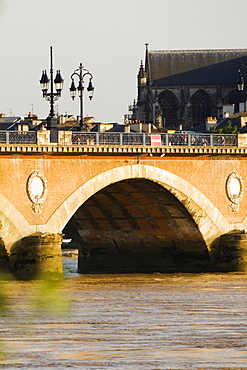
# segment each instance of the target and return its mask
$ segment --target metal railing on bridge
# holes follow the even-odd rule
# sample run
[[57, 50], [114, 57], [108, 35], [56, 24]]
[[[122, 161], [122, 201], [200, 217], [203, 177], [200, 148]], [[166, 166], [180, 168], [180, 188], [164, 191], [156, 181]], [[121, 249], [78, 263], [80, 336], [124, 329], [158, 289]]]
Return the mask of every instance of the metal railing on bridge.
[[35, 131], [0, 131], [0, 144], [36, 144], [37, 142], [37, 135]]
[[[176, 133], [171, 134], [165, 133], [158, 134], [138, 133], [133, 133], [99, 132], [95, 133], [89, 132], [90, 133], [82, 132], [72, 132], [71, 145], [98, 145], [143, 146], [238, 146], [238, 134], [218, 134]], [[0, 144], [37, 144], [37, 131], [0, 131]]]
[[238, 146], [237, 134], [217, 134], [177, 133], [170, 134], [166, 133], [157, 134], [139, 133], [113, 133], [115, 132], [90, 133], [72, 132], [72, 144], [91, 145], [121, 145], [136, 146], [140, 145], [143, 146], [147, 145], [160, 146], [230, 146]]

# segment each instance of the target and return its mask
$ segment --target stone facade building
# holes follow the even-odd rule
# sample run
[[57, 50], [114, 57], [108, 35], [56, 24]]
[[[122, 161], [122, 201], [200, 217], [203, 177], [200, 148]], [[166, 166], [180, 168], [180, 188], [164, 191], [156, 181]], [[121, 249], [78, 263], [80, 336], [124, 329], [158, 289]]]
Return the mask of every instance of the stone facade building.
[[241, 108], [247, 99], [247, 88], [242, 91], [238, 91], [237, 84], [239, 77], [239, 71], [241, 71], [245, 81], [247, 82], [247, 69], [245, 68], [247, 60], [247, 49], [209, 50], [196, 50], [150, 51], [146, 43], [145, 63], [141, 63], [138, 75], [138, 95], [137, 100], [132, 107], [131, 121], [138, 121], [146, 123], [151, 122], [161, 129], [190, 129], [200, 124], [204, 123], [207, 117], [217, 117], [218, 119], [224, 117], [225, 110], [229, 109], [234, 113], [245, 110]]

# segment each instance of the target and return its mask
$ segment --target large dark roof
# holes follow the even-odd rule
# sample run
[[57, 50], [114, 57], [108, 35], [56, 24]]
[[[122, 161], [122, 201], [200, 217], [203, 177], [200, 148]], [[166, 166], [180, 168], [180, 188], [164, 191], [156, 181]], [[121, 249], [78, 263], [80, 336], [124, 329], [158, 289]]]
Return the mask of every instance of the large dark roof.
[[247, 63], [247, 49], [228, 49], [226, 50], [196, 50], [164, 51], [148, 51], [147, 55], [148, 59], [147, 61], [150, 79], [154, 85], [194, 85], [235, 84], [238, 79], [238, 69], [242, 70], [246, 82], [247, 80], [247, 69], [241, 66]]
[[20, 117], [0, 117], [0, 130], [15, 130], [16, 124], [17, 124], [23, 119]]
[[0, 117], [0, 123], [15, 123], [21, 121], [22, 118], [18, 116], [19, 117], [13, 116], [15, 117]]

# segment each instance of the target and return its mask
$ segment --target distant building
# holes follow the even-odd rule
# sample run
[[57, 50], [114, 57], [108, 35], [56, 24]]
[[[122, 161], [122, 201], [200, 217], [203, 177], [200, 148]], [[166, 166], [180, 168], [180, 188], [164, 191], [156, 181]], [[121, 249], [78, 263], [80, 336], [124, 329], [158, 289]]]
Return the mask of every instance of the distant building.
[[128, 122], [134, 122], [151, 123], [160, 129], [190, 129], [205, 122], [208, 117], [216, 117], [218, 120], [224, 117], [224, 107], [232, 107], [233, 111], [230, 114], [242, 111], [247, 99], [247, 90], [241, 91], [237, 90], [238, 70], [241, 69], [245, 81], [247, 82], [247, 70], [244, 66], [247, 60], [247, 49], [211, 50], [198, 50], [150, 51], [146, 43], [145, 63], [141, 63], [138, 75], [138, 94], [137, 101], [130, 108], [131, 114], [127, 115]]
[[1, 113], [0, 116], [0, 131], [13, 131], [18, 130], [18, 125], [22, 122], [22, 118], [20, 116], [6, 117], [7, 116], [3, 113]]
[[40, 129], [40, 127], [43, 122], [43, 120], [39, 120], [37, 116], [29, 112], [28, 116], [23, 118], [24, 117], [16, 116], [7, 116], [3, 113], [0, 114], [0, 131], [28, 131]]
[[[125, 128], [129, 125], [121, 125], [115, 122], [106, 123], [98, 122], [95, 121], [95, 117], [91, 116], [93, 117], [84, 117], [83, 120], [84, 126], [83, 131], [90, 132], [119, 132], [121, 129], [124, 133], [127, 130], [129, 130]], [[59, 117], [58, 130], [73, 131], [81, 131], [80, 122], [80, 115], [79, 117], [78, 115], [76, 119], [73, 115], [69, 115], [65, 114], [67, 115], [62, 115]]]
[[[23, 118], [19, 116], [7, 117], [4, 113], [0, 113], [0, 131], [32, 131], [47, 130], [47, 119], [38, 119], [37, 115], [32, 114], [29, 112], [27, 116]], [[82, 131], [87, 132], [130, 132], [130, 128], [128, 124], [119, 124], [115, 122], [104, 123], [95, 121], [95, 117], [84, 117], [83, 120], [84, 126]], [[75, 117], [71, 115], [66, 114], [56, 117], [57, 121], [57, 129], [60, 131], [81, 131], [80, 120], [79, 116]]]

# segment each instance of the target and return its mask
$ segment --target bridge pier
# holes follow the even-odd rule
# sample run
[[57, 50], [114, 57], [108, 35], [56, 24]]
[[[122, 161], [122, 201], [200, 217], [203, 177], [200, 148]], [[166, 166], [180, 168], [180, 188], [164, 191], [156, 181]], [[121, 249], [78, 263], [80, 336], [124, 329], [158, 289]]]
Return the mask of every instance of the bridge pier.
[[243, 231], [237, 231], [225, 234], [216, 239], [212, 246], [211, 250], [211, 254], [214, 264], [216, 270], [224, 272], [235, 271], [247, 272], [247, 234]]
[[61, 251], [62, 235], [58, 234], [44, 233], [39, 232], [23, 238], [15, 243], [10, 250], [10, 257], [11, 270], [16, 277], [20, 279], [29, 279], [46, 277], [53, 278], [51, 277], [58, 278], [62, 276], [63, 269], [62, 268], [62, 255]]
[[10, 264], [9, 257], [3, 241], [1, 237], [0, 240], [0, 278], [4, 275], [9, 273], [11, 269]]

